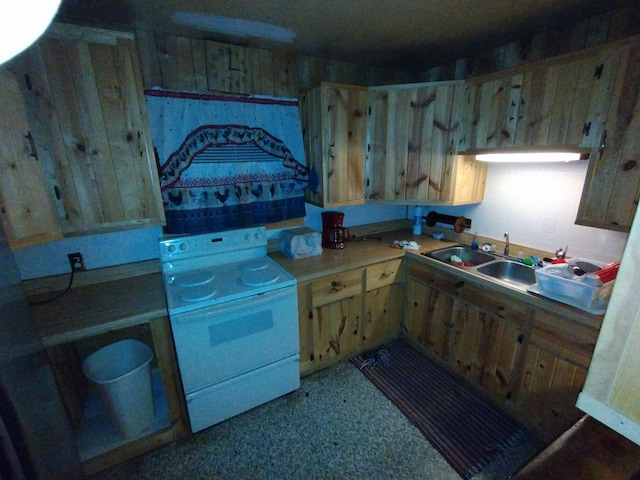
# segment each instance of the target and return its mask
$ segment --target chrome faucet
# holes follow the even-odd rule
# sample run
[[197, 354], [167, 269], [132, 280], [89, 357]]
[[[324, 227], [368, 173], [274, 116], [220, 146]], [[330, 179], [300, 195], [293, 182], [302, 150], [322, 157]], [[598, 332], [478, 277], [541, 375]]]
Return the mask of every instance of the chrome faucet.
[[509, 233], [507, 232], [504, 233], [504, 238], [506, 239], [506, 243], [505, 245], [503, 254], [506, 256], [510, 255], [509, 254]]

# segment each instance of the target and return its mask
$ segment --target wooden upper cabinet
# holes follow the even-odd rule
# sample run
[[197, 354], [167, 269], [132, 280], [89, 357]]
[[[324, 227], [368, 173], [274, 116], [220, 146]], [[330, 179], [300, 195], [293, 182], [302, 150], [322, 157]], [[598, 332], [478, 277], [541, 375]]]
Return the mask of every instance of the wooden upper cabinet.
[[640, 197], [640, 44], [636, 43], [622, 46], [610, 53], [610, 57], [618, 62], [618, 66], [607, 113], [604, 139], [600, 148], [594, 152], [588, 169], [576, 223], [589, 226], [629, 232]]
[[484, 191], [484, 179], [480, 183], [482, 187], [479, 198], [458, 202], [455, 197], [458, 165], [459, 160], [455, 154], [459, 146], [464, 143], [467, 91], [463, 82], [441, 82], [437, 83], [415, 84], [369, 88], [369, 132], [365, 184], [365, 198], [369, 201], [399, 201], [405, 203], [453, 204], [480, 202]]
[[300, 96], [300, 108], [303, 130], [303, 138], [308, 165], [310, 169], [310, 186], [305, 191], [307, 202], [323, 207], [330, 207], [363, 204], [366, 121], [366, 108], [367, 88], [363, 87], [327, 83], [323, 83], [319, 87], [303, 92]]
[[471, 133], [468, 146], [470, 150], [485, 149], [560, 146], [589, 149], [597, 147], [601, 141], [609, 94], [617, 69], [617, 59], [607, 51], [601, 50], [594, 53], [575, 55], [561, 59], [548, 60], [507, 73], [493, 74], [487, 77], [478, 77], [469, 81], [474, 93]]
[[49, 200], [37, 207], [45, 210], [50, 204], [56, 212], [57, 226], [50, 231], [61, 230], [64, 237], [164, 224], [164, 214], [159, 188], [157, 168], [149, 131], [138, 57], [132, 35], [57, 26], [52, 29], [52, 34], [40, 40], [18, 58], [10, 63], [10, 69], [21, 83], [22, 103], [15, 108], [24, 108], [30, 127], [30, 143], [37, 156]]

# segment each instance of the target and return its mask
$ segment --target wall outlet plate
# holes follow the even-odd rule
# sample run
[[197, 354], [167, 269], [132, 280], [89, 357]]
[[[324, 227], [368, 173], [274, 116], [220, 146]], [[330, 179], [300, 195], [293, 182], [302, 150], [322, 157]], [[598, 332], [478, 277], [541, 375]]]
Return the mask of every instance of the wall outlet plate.
[[67, 255], [70, 266], [72, 271], [75, 272], [82, 271], [86, 270], [86, 268], [82, 254], [79, 252], [73, 253]]

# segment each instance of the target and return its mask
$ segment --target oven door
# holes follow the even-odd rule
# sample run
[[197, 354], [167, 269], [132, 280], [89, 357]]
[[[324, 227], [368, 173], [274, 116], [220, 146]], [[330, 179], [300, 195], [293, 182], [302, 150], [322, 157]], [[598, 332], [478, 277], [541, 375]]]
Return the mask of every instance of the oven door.
[[185, 394], [192, 393], [209, 386], [299, 353], [299, 342], [297, 308], [297, 294], [295, 286], [287, 287], [206, 308], [170, 316], [178, 361]]

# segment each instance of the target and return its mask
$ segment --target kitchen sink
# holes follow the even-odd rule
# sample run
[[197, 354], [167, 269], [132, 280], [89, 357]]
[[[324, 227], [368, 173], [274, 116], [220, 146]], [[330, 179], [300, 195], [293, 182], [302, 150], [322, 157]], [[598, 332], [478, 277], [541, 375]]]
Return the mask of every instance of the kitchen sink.
[[499, 260], [479, 267], [475, 271], [499, 280], [512, 284], [521, 288], [525, 288], [536, 283], [535, 273], [533, 268], [518, 262], [507, 260]]
[[451, 257], [455, 255], [461, 259], [465, 266], [478, 266], [495, 260], [495, 257], [489, 254], [463, 246], [453, 246], [430, 252], [427, 256], [446, 263], [451, 263]]

